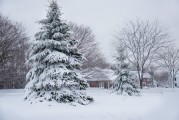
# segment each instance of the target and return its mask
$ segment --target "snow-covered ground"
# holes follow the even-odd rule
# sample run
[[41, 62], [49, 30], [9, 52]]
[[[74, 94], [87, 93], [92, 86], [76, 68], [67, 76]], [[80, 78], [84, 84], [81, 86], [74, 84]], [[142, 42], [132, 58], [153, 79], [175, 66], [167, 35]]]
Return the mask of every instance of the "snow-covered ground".
[[76, 106], [72, 106], [68, 104], [48, 103], [44, 103], [32, 104], [23, 101], [23, 90], [0, 90], [0, 120], [179, 120], [179, 89], [146, 89], [142, 91], [142, 95], [137, 97], [122, 96], [118, 96], [114, 94], [110, 94], [110, 91], [102, 89], [88, 89], [88, 94], [94, 97], [95, 101], [91, 104], [86, 106], [80, 105]]

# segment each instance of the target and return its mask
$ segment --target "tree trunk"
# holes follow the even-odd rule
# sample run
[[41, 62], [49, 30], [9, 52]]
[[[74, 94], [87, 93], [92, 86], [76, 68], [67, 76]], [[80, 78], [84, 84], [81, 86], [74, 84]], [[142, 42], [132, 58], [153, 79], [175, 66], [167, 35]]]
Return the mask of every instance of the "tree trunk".
[[140, 81], [140, 88], [142, 89], [143, 88], [142, 84], [143, 80], [141, 78]]

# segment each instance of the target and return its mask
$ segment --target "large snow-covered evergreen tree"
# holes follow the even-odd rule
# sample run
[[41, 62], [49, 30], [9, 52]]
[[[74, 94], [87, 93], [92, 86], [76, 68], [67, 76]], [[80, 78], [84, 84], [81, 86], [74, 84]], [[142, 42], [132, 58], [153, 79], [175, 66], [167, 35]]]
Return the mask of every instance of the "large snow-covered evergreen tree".
[[51, 1], [50, 4], [49, 9], [47, 12], [46, 18], [38, 22], [41, 24], [40, 32], [35, 35], [35, 39], [32, 43], [29, 55], [29, 59], [27, 62], [31, 67], [30, 71], [27, 74], [27, 80], [30, 82], [26, 85], [25, 92], [25, 99], [31, 101], [37, 100], [41, 102], [45, 100], [48, 101], [54, 101], [68, 103], [72, 103], [87, 104], [93, 101], [91, 97], [86, 95], [84, 91], [87, 86], [87, 82], [83, 78], [80, 73], [81, 67], [82, 55], [78, 51], [76, 47], [78, 41], [70, 39], [71, 34], [69, 28], [67, 24], [61, 20], [61, 13], [56, 1]]
[[127, 55], [124, 47], [121, 46], [121, 47], [117, 49], [117, 54], [116, 59], [117, 65], [116, 63], [116, 68], [115, 75], [116, 73], [116, 78], [113, 82], [113, 87], [114, 89], [119, 95], [126, 94], [130, 96], [135, 95], [137, 95], [139, 92], [136, 85], [135, 85], [134, 81], [135, 77], [130, 73], [129, 68], [129, 64], [127, 60]]

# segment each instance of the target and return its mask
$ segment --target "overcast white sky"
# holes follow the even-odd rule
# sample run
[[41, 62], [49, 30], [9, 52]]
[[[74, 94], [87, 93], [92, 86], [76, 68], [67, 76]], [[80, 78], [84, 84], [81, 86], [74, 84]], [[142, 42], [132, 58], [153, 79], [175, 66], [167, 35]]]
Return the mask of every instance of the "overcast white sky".
[[[90, 26], [93, 30], [96, 36], [96, 39], [100, 44], [101, 49], [103, 53], [107, 58], [108, 61], [111, 61], [112, 45], [111, 47], [112, 36], [115, 31], [124, 25], [127, 20], [133, 20], [137, 18], [144, 19], [144, 20], [149, 19], [153, 20], [157, 19], [161, 21], [162, 25], [168, 28], [171, 34], [173, 39], [177, 39], [176, 40], [179, 45], [179, 0], [57, 0], [59, 5], [62, 9], [63, 15], [62, 17], [64, 20], [76, 22], [80, 24], [84, 24]], [[9, 17], [14, 20], [21, 22], [24, 24], [29, 34], [32, 38], [35, 32], [36, 33], [39, 27], [39, 26], [36, 22], [41, 19], [45, 17], [46, 9], [47, 11], [48, 0], [0, 0], [0, 13]]]

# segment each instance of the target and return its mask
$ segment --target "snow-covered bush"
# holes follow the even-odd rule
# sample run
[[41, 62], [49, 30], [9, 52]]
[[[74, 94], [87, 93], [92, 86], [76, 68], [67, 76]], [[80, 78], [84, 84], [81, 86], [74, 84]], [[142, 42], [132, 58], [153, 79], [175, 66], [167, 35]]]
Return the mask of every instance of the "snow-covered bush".
[[30, 82], [26, 85], [25, 92], [25, 99], [31, 101], [35, 99], [41, 102], [45, 100], [50, 101], [54, 101], [68, 103], [73, 103], [73, 102], [81, 104], [87, 104], [93, 101], [91, 97], [86, 95], [84, 91], [87, 86], [87, 82], [83, 78], [81, 74], [80, 75], [81, 67], [82, 55], [78, 51], [77, 46], [77, 41], [70, 39], [70, 31], [68, 25], [60, 19], [61, 13], [57, 4], [55, 1], [52, 1], [47, 12], [46, 19], [41, 20], [39, 23], [42, 25], [39, 32], [35, 35], [35, 39], [32, 43], [30, 50], [29, 60], [26, 62], [31, 66], [31, 70], [27, 74], [27, 80]]
[[134, 79], [135, 81], [135, 77], [130, 73], [129, 68], [129, 63], [127, 61], [127, 55], [125, 49], [126, 48], [120, 47], [122, 48], [118, 48], [117, 53], [116, 60], [117, 64], [116, 65], [116, 69], [115, 73], [116, 77], [114, 81], [113, 82], [113, 87], [116, 92], [120, 95], [124, 94], [124, 95], [126, 94], [130, 96], [134, 95], [138, 95], [139, 92], [136, 85], [135, 84]]

